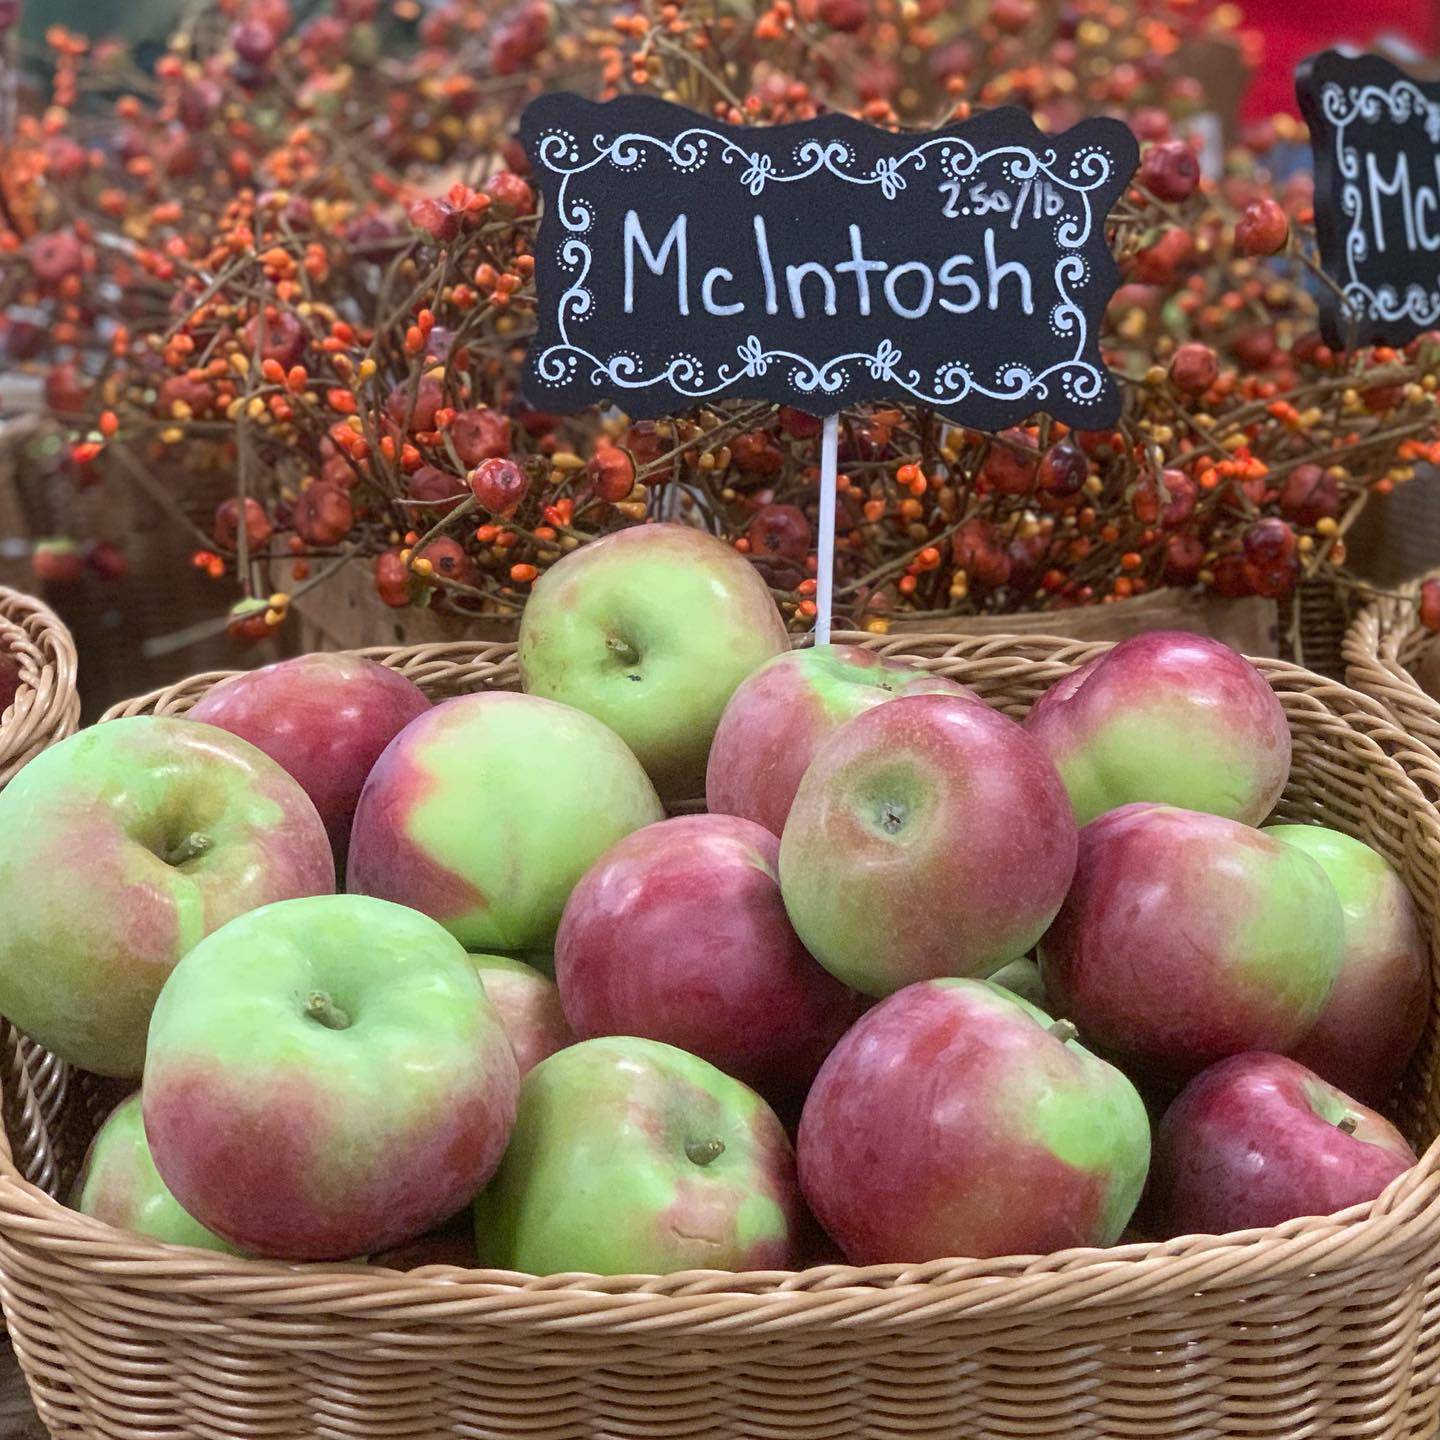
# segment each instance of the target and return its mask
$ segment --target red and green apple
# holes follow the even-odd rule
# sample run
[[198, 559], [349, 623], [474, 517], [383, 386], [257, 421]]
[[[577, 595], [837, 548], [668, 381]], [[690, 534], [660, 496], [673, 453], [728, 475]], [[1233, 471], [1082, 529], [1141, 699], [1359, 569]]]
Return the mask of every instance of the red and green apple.
[[780, 880], [787, 912], [807, 950], [844, 983], [872, 996], [885, 995], [916, 981], [944, 975], [985, 976], [1023, 955], [1045, 931], [1064, 899], [1075, 866], [1077, 833], [1064, 788], [1046, 754], [1016, 722], [964, 696], [929, 694], [896, 699], [867, 710], [841, 727], [820, 749], [801, 781], [780, 845]]
[[83, 1069], [114, 1076], [140, 1075], [151, 1008], [171, 968], [202, 938], [242, 913], [274, 901], [334, 891], [334, 864], [324, 826], [303, 789], [277, 764], [245, 740], [188, 719], [146, 716], [116, 720], [83, 731], [35, 757], [0, 793], [0, 886], [5, 911], [0, 926], [0, 1012], [46, 1047]]
[[519, 1078], [514, 1054], [469, 955], [442, 926], [415, 911], [365, 896], [329, 896], [283, 902], [241, 916], [200, 943], [175, 967], [154, 1010], [142, 1089], [144, 1125], [157, 1170], [180, 1204], [201, 1223], [247, 1253], [291, 1260], [344, 1259], [381, 1251], [418, 1236], [464, 1207], [495, 1171], [514, 1122]]
[[1418, 1162], [1405, 1137], [1386, 1119], [1326, 1082], [1294, 1059], [1251, 1051], [1222, 1060], [1193, 1079], [1170, 1106], [1157, 1130], [1151, 1201], [1166, 1234], [1218, 1234], [1277, 1225], [1300, 1216], [1327, 1215], [1373, 1199], [1393, 1180]]
[[936, 979], [906, 987], [869, 1011], [838, 1044], [822, 1068], [805, 1104], [797, 1144], [802, 1192], [815, 1216], [853, 1264], [907, 1263], [951, 1256], [985, 1258], [1115, 1243], [1135, 1210], [1148, 1172], [1150, 1134], [1144, 1102], [1124, 1074], [1077, 1043], [1074, 1029], [997, 985], [980, 980]]
[[543, 1059], [573, 1043], [576, 1038], [566, 1019], [558, 988], [553, 980], [531, 965], [512, 957], [476, 953], [471, 957], [487, 995], [499, 1016], [515, 1057], [521, 1078]]
[[861, 1000], [809, 956], [788, 919], [778, 883], [779, 840], [763, 826], [731, 815], [680, 816], [640, 829], [612, 846], [572, 891], [555, 944], [556, 975], [566, 1014], [577, 1036], [634, 1035], [667, 1042], [704, 1058], [779, 1104], [801, 1098], [829, 1050], [858, 1015]]
[[1054, 762], [1068, 791], [1080, 825], [1130, 802], [1159, 802], [1257, 825], [1267, 817], [1283, 790], [1290, 768], [1291, 740], [1287, 719], [1278, 698], [1254, 665], [1228, 646], [1207, 637], [1160, 630], [1129, 638], [1056, 683], [1033, 707], [1024, 724]]
[[778, 1118], [755, 1092], [703, 1060], [662, 1042], [632, 1037], [601, 1037], [580, 1042], [542, 1061], [522, 1082], [518, 1119], [504, 1162], [475, 1205], [477, 1253], [482, 1266], [539, 1274], [579, 1272], [602, 1274], [662, 1273], [689, 1269], [764, 1270], [793, 1268], [801, 1253], [803, 1210], [796, 1184], [793, 1151]]
[[231, 678], [213, 687], [189, 713], [189, 718], [218, 726], [256, 745], [296, 779], [315, 804], [328, 831], [339, 867], [343, 868], [355, 809], [366, 777], [384, 748], [411, 720], [430, 708], [430, 702], [414, 683], [393, 669], [356, 655], [317, 653], [275, 663]]
[[706, 798], [709, 811], [748, 818], [780, 836], [802, 777], [821, 745], [844, 723], [876, 705], [904, 696], [931, 693], [974, 696], [967, 687], [941, 676], [934, 676], [860, 646], [836, 643], [788, 651], [768, 661], [741, 683], [726, 706], [711, 746], [706, 777]]
[[72, 1195], [72, 1208], [117, 1227], [168, 1243], [232, 1252], [234, 1248], [194, 1219], [180, 1205], [157, 1172], [147, 1143], [142, 1116], [141, 1095], [137, 1090], [110, 1113], [91, 1143]]
[[1309, 1032], [1288, 1053], [1331, 1083], [1371, 1105], [1383, 1104], [1392, 1094], [1423, 1033], [1431, 992], [1429, 952], [1413, 902], [1401, 878], [1376, 850], [1344, 833], [1316, 825], [1276, 825], [1262, 832], [1312, 855], [1328, 876], [1342, 905], [1344, 948], [1339, 976], [1321, 1014]]
[[370, 772], [357, 807], [348, 861], [348, 890], [410, 906], [440, 921], [472, 951], [518, 952], [550, 947], [566, 901], [578, 880], [613, 842], [664, 815], [654, 789], [636, 758], [614, 732], [585, 712], [535, 696], [497, 691], [459, 697], [433, 707], [397, 734]]
[[716, 537], [681, 524], [630, 527], [584, 545], [551, 567], [535, 585], [520, 622], [519, 657], [524, 687], [529, 693], [577, 707], [606, 723], [630, 746], [666, 799], [694, 798], [704, 793], [707, 754], [725, 705], [746, 676], [790, 645], [785, 625], [762, 577], [738, 552]]
[[1249, 1050], [1285, 1051], [1307, 1035], [1321, 1015], [1343, 966], [1344, 924], [1340, 901], [1322, 866], [1303, 850], [1250, 827], [1212, 814], [1137, 802], [1110, 812], [1081, 830], [1078, 867], [1065, 905], [1039, 947], [1044, 986], [1056, 1009], [1077, 1024], [1088, 1043], [1158, 1079], [1184, 1079], [1225, 1056]]

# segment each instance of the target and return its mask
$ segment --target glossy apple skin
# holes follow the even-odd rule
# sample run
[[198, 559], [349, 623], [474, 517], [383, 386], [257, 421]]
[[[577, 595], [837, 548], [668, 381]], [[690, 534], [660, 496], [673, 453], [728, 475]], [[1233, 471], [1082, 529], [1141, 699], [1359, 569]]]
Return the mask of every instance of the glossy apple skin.
[[797, 1143], [803, 1195], [822, 1226], [854, 1264], [917, 1262], [949, 1256], [982, 1258], [1112, 1244], [1124, 1230], [1143, 1189], [1149, 1158], [1149, 1127], [1143, 1101], [1124, 1075], [1074, 1041], [1051, 1032], [1051, 1017], [1007, 990], [983, 980], [940, 979], [913, 984], [876, 1006], [845, 1036], [822, 1067], [805, 1105]]
[[[0, 835], [13, 838], [0, 851], [0, 1012], [49, 1049], [85, 1070], [126, 1078], [140, 1075], [151, 1008], [171, 967], [204, 936], [243, 912], [274, 901], [334, 891], [334, 867], [327, 836], [315, 808], [298, 784], [256, 747], [210, 726], [178, 718], [145, 716], [112, 721], [81, 732], [33, 759], [0, 793]], [[177, 845], [192, 833], [205, 836], [210, 849], [179, 864]]]
[[724, 708], [741, 682], [768, 659], [790, 648], [786, 627], [763, 579], [745, 559], [719, 539], [689, 527], [669, 524], [632, 527], [593, 541], [560, 560], [538, 579], [523, 613], [519, 637], [519, 661], [526, 692], [578, 707], [609, 725], [634, 751], [665, 799], [692, 799], [704, 793], [707, 754]]
[[189, 1215], [175, 1198], [157, 1172], [146, 1140], [141, 1111], [141, 1097], [138, 1090], [112, 1111], [90, 1144], [71, 1202], [74, 1209], [120, 1228], [168, 1243], [235, 1253], [232, 1247]]
[[614, 732], [580, 710], [532, 696], [489, 691], [446, 701], [417, 718], [390, 743], [370, 773], [357, 808], [347, 868], [347, 889], [413, 907], [440, 921], [470, 950], [510, 952], [549, 948], [571, 888], [615, 840], [663, 816], [662, 807], [640, 764]]
[[574, 1042], [575, 1036], [566, 1020], [558, 989], [553, 981], [532, 966], [510, 957], [478, 954], [471, 957], [488, 997], [498, 1013], [515, 1057], [521, 1078], [543, 1059]]
[[[1167, 1111], [1157, 1131], [1152, 1186], [1155, 1216], [1167, 1235], [1218, 1234], [1276, 1225], [1295, 1217], [1330, 1214], [1375, 1198], [1392, 1180], [1418, 1162], [1415, 1154], [1399, 1131], [1383, 1117], [1333, 1087], [1292, 1058], [1251, 1051], [1222, 1060], [1193, 1079]], [[1339, 1128], [1347, 1114], [1358, 1122], [1353, 1135]]]
[[885, 995], [916, 981], [942, 975], [985, 975], [1025, 953], [1045, 930], [1062, 903], [1074, 869], [1078, 836], [1064, 789], [1047, 757], [1017, 723], [963, 696], [929, 695], [892, 700], [851, 719], [824, 744], [803, 777], [781, 841], [780, 878], [787, 911], [806, 949], [843, 982], [869, 995]]
[[1218, 641], [1185, 633], [1158, 631], [1129, 638], [1053, 686], [1030, 711], [1024, 725], [1056, 764], [1081, 825], [1129, 802], [1148, 801], [1212, 813], [1253, 825], [1265, 819], [1281, 795], [1290, 770], [1291, 738], [1283, 706], [1251, 662]]
[[358, 656], [318, 653], [283, 661], [229, 679], [214, 688], [188, 713], [191, 719], [216, 725], [256, 745], [296, 779], [314, 802], [330, 836], [338, 866], [343, 869], [356, 804], [369, 771], [390, 740], [413, 719], [430, 708], [430, 702], [414, 684], [394, 670]]
[[711, 746], [706, 779], [707, 810], [747, 818], [780, 835], [802, 777], [821, 745], [845, 722], [875, 706], [902, 696], [931, 693], [974, 696], [967, 687], [941, 676], [933, 676], [857, 645], [825, 645], [790, 651], [773, 658], [742, 682], [726, 707]]
[[1344, 951], [1339, 976], [1323, 1011], [1310, 1032], [1287, 1053], [1348, 1094], [1372, 1106], [1384, 1103], [1395, 1089], [1422, 1035], [1431, 992], [1429, 953], [1411, 897], [1399, 875], [1375, 849], [1341, 832], [1310, 824], [1270, 826], [1263, 833], [1310, 854], [1325, 871], [1340, 898], [1344, 925]]
[[1320, 865], [1304, 852], [1243, 824], [1199, 812], [1137, 802], [1109, 813], [1083, 828], [1074, 882], [1062, 910], [1038, 949], [1044, 984], [1056, 1011], [1074, 1021], [1090, 1045], [1128, 1061], [1147, 1077], [1184, 1079], [1224, 1056], [1255, 1049], [1283, 1051], [1299, 1041], [1318, 1020], [1341, 969], [1344, 921], [1336, 891]]
[[[369, 897], [335, 896], [286, 902], [244, 915], [197, 946], [175, 969], [155, 1008], [143, 1081], [144, 1123], [157, 1169], [180, 1203], [207, 1227], [250, 1254], [294, 1260], [345, 1259], [384, 1250], [423, 1233], [465, 1206], [498, 1166], [514, 1120], [520, 1076], [502, 1025], [466, 952], [442, 927], [418, 913]], [[349, 1024], [333, 1029], [306, 1011], [312, 995], [324, 995], [342, 1011]]]
[[[761, 1270], [794, 1268], [800, 1256], [804, 1224], [791, 1147], [778, 1118], [755, 1092], [697, 1057], [657, 1041], [632, 1037], [601, 1037], [580, 1042], [540, 1063], [523, 1081], [515, 1132], [501, 1168], [475, 1204], [477, 1255], [482, 1266], [536, 1273], [650, 1274], [694, 1269]], [[692, 1159], [687, 1147], [718, 1140], [724, 1150], [705, 1164]]]
[[802, 1094], [832, 1046], [860, 1013], [860, 998], [823, 969], [806, 951], [788, 920], [778, 884], [779, 839], [754, 822], [724, 815], [692, 815], [666, 820], [633, 833], [608, 850], [573, 890], [556, 939], [556, 976], [566, 1014], [578, 1037], [636, 1034], [693, 1052], [780, 1104]]

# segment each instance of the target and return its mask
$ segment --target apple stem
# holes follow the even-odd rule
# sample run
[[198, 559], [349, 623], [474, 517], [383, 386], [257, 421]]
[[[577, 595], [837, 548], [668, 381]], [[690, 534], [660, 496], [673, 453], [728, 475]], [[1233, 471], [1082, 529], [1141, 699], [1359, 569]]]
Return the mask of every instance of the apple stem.
[[207, 853], [213, 846], [213, 839], [202, 832], [190, 832], [164, 858], [167, 864], [178, 867]]
[[1078, 1038], [1078, 1029], [1075, 1024], [1067, 1019], [1060, 1019], [1052, 1022], [1048, 1028], [1047, 1033], [1061, 1041], [1062, 1045]]
[[1353, 1135], [1358, 1128], [1360, 1118], [1352, 1113], [1345, 1113], [1337, 1123], [1337, 1128], [1347, 1135]]
[[639, 654], [628, 642], [618, 637], [612, 636], [606, 638], [606, 646], [623, 666], [634, 666], [639, 661]]
[[706, 1166], [723, 1154], [726, 1148], [723, 1141], [718, 1138], [712, 1138], [702, 1141], [687, 1141], [685, 1147], [687, 1158], [697, 1166]]
[[315, 991], [309, 995], [306, 1005], [306, 1012], [308, 1016], [327, 1028], [333, 1030], [345, 1030], [351, 1025], [351, 1019], [347, 1012], [333, 1002], [330, 996], [322, 991]]

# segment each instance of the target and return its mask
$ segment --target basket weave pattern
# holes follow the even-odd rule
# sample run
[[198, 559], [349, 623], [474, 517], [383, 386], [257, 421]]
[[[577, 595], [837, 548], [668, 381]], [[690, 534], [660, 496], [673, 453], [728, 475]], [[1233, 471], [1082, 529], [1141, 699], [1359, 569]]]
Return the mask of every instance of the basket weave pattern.
[[1422, 650], [1435, 636], [1420, 623], [1417, 604], [1420, 586], [1429, 578], [1440, 576], [1440, 570], [1414, 579], [1394, 594], [1379, 597], [1360, 613], [1348, 629], [1342, 646], [1349, 685], [1378, 701], [1404, 730], [1440, 754], [1440, 703], [1423, 690], [1412, 671]]
[[22, 765], [41, 750], [74, 732], [79, 723], [80, 703], [76, 685], [76, 654], [69, 632], [55, 614], [39, 600], [0, 585], [0, 648], [13, 654], [20, 663], [20, 687], [11, 706], [0, 715], [0, 787], [12, 777]]
[[[57, 1437], [100, 1437], [525, 1437], [529, 1440], [869, 1440], [881, 1437], [1197, 1440], [1430, 1437], [1440, 1419], [1440, 1096], [1440, 1015], [1434, 1012], [1394, 1113], [1426, 1157], [1371, 1205], [1263, 1231], [1016, 1258], [736, 1275], [697, 1271], [657, 1277], [535, 1277], [438, 1267], [401, 1274], [353, 1265], [300, 1268], [163, 1246], [65, 1210], [45, 1193], [72, 1173], [95, 1091], [85, 1077], [69, 1076], [64, 1125], [29, 1145], [6, 1116], [16, 1163], [0, 1152], [0, 1297], [42, 1417]], [[1440, 956], [1440, 819], [1427, 797], [1440, 793], [1440, 761], [1412, 744], [1364, 697], [1281, 662], [1260, 662], [1291, 720], [1296, 760], [1279, 815], [1335, 825], [1376, 845], [1402, 872]], [[958, 679], [1013, 716], [1103, 646], [1048, 639], [844, 636]], [[504, 646], [443, 645], [376, 654], [439, 696], [518, 682], [512, 649]], [[183, 713], [218, 677], [211, 674], [153, 694], [110, 713]]]

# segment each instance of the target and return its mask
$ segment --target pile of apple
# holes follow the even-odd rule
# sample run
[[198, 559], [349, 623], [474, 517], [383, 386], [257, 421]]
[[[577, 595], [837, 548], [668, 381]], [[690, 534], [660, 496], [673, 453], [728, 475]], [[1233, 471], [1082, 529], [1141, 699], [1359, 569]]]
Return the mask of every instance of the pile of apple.
[[[1037, 1253], [1140, 1236], [1247, 1229], [1371, 1200], [1416, 1157], [1380, 1113], [1419, 1039], [1430, 997], [1427, 946], [1405, 885], [1374, 849], [1321, 825], [1264, 824], [1284, 789], [1292, 751], [1282, 706], [1250, 662], [1214, 641], [1166, 632], [1130, 639], [1059, 682], [1019, 724], [956, 683], [846, 645], [795, 650], [758, 574], [721, 542], [681, 526], [633, 528], [574, 552], [538, 583], [520, 634], [522, 693], [478, 692], [433, 705], [402, 675], [356, 657], [312, 655], [225, 681], [185, 717], [126, 718], [83, 732], [32, 761], [0, 798], [0, 1012], [69, 1062], [141, 1084], [96, 1136], [74, 1199], [80, 1210], [163, 1239], [291, 1260], [454, 1261], [539, 1273], [787, 1268], [834, 1257], [861, 1264]], [[704, 794], [709, 813], [664, 814]]]

